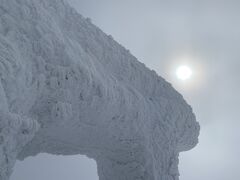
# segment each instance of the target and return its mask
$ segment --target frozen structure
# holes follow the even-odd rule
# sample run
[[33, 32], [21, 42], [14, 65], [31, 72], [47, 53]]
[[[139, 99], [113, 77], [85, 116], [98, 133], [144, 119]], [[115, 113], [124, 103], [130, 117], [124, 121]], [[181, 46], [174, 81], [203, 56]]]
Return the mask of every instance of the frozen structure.
[[10, 176], [16, 160], [35, 155], [42, 152], [58, 155], [67, 155], [82, 154], [95, 159], [98, 166], [99, 180], [177, 180], [179, 175], [178, 170], [178, 158], [179, 152], [189, 150], [197, 144], [199, 131], [199, 127], [191, 108], [184, 100], [182, 96], [173, 89], [170, 84], [142, 64], [123, 47], [114, 41], [111, 36], [106, 35], [89, 21], [80, 15], [64, 1], [60, 0], [0, 0], [0, 180], [8, 180]]

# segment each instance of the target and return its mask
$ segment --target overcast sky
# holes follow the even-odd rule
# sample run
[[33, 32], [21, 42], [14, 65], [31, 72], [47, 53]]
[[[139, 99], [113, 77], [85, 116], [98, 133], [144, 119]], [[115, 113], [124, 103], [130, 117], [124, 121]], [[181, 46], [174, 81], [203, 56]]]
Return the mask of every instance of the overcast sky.
[[[80, 13], [86, 17], [90, 17], [93, 23], [100, 27], [103, 31], [113, 36], [115, 40], [119, 42], [123, 45], [142, 62], [172, 83], [174, 87], [180, 91], [192, 106], [197, 118], [201, 125], [201, 129], [200, 142], [196, 148], [180, 155], [180, 180], [211, 180], [209, 179], [220, 180], [240, 179], [240, 163], [239, 159], [240, 145], [239, 141], [240, 137], [240, 95], [239, 97], [240, 88], [240, 1], [234, 0], [141, 0], [69, 0]], [[29, 158], [23, 162], [17, 163], [16, 170], [11, 180], [38, 180], [43, 179], [48, 180], [54, 180], [58, 177], [58, 180], [70, 179], [97, 180], [96, 171], [96, 165], [94, 161], [81, 157], [55, 157], [47, 155], [41, 155], [34, 158]], [[187, 59], [185, 63], [193, 68], [193, 78], [188, 82], [183, 83], [176, 80], [172, 73], [178, 65], [181, 65], [183, 58]], [[40, 176], [51, 171], [58, 171], [58, 176], [53, 177]], [[23, 173], [27, 168], [35, 172], [27, 175]], [[41, 173], [36, 172], [39, 166], [45, 166]], [[73, 171], [67, 170], [69, 166], [74, 166]], [[40, 174], [38, 179], [36, 179], [36, 173]], [[65, 168], [59, 165], [65, 163]], [[68, 178], [63, 177], [68, 172]]]

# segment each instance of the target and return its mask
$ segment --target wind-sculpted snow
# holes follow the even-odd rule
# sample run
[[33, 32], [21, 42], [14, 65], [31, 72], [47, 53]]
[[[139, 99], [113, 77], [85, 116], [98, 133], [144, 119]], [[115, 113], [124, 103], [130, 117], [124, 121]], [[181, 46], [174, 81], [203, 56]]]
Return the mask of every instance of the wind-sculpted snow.
[[199, 127], [191, 108], [177, 92], [162, 78], [141, 63], [124, 48], [91, 23], [90, 19], [85, 19], [65, 2], [61, 0], [0, 0], [0, 130], [0, 179], [5, 180], [9, 178], [16, 159], [22, 159], [42, 153], [58, 154], [65, 155], [82, 154], [95, 159], [98, 166], [99, 180], [177, 180], [179, 175], [178, 170], [178, 152], [191, 149], [197, 144], [199, 131]]

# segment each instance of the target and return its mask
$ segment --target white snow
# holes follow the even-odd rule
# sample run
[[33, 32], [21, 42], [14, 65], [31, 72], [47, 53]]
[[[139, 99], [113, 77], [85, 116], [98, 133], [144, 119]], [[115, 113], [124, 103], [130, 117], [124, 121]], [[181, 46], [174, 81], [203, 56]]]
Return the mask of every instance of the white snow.
[[83, 154], [95, 159], [98, 167], [98, 173], [100, 180], [133, 180], [137, 179], [150, 180], [177, 180], [179, 175], [177, 166], [179, 152], [191, 149], [198, 143], [199, 127], [191, 108], [184, 100], [182, 96], [174, 90], [170, 84], [142, 64], [123, 47], [114, 41], [112, 37], [105, 34], [88, 20], [80, 15], [64, 1], [60, 0], [0, 0], [0, 109], [0, 179], [5, 180], [9, 178], [16, 159], [21, 159], [41, 153], [68, 155]]

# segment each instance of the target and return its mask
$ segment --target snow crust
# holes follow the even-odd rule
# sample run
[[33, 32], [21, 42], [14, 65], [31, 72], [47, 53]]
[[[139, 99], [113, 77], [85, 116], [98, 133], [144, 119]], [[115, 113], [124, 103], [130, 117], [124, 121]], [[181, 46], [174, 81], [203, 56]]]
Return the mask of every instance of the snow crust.
[[64, 1], [60, 0], [0, 0], [0, 180], [8, 180], [16, 159], [22, 159], [42, 153], [65, 155], [83, 154], [97, 161], [99, 180], [178, 180], [179, 175], [178, 168], [178, 158], [179, 152], [189, 150], [197, 144], [200, 129], [191, 108], [179, 93], [174, 90], [171, 85], [153, 71], [148, 69], [125, 49], [93, 24], [79, 14]]

